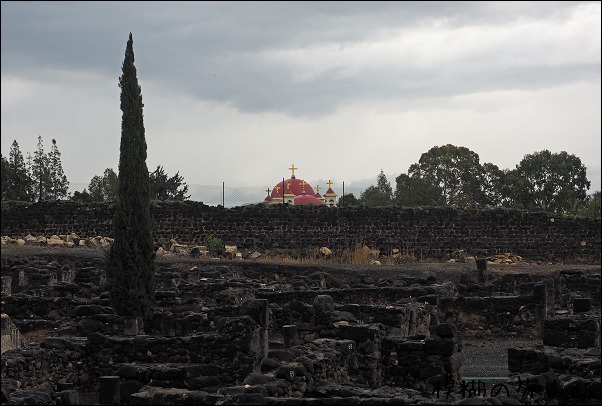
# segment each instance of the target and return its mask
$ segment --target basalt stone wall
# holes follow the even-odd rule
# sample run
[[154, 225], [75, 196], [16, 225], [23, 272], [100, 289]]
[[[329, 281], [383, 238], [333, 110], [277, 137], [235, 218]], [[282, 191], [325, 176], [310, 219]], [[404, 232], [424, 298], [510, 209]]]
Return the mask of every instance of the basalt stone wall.
[[383, 378], [385, 383], [391, 386], [400, 386], [421, 389], [443, 388], [445, 383], [457, 384], [461, 377], [461, 370], [464, 360], [462, 349], [462, 343], [458, 336], [458, 331], [453, 324], [443, 323], [432, 327], [433, 333], [430, 337], [420, 340], [404, 340], [398, 337], [388, 337], [382, 341], [382, 353], [384, 370]]
[[[345, 289], [330, 289], [327, 293], [333, 298], [336, 303], [355, 304], [390, 305], [388, 304], [399, 302], [412, 297], [420, 301], [432, 304], [436, 304], [437, 296], [453, 296], [455, 292], [453, 283], [446, 282], [442, 284], [435, 284], [428, 286], [394, 287], [369, 287]], [[316, 290], [312, 291], [274, 292], [257, 290], [256, 294], [257, 298], [267, 299], [271, 303], [277, 303], [282, 304], [295, 300], [305, 302], [311, 302], [318, 295], [324, 293]]]
[[[29, 345], [27, 349], [20, 351], [8, 351], [2, 355], [1, 379], [11, 388], [18, 380], [22, 389], [41, 388], [51, 389], [56, 383], [73, 382], [82, 390], [96, 390], [101, 376], [116, 375], [148, 383], [152, 379], [156, 386], [200, 389], [201, 387], [230, 385], [243, 380], [251, 371], [258, 358], [256, 347], [258, 336], [257, 324], [250, 317], [232, 317], [225, 321], [220, 331], [185, 337], [154, 337], [143, 335], [132, 337], [105, 336], [98, 333], [89, 334], [87, 338], [70, 338], [52, 337], [44, 339], [39, 345]], [[127, 367], [133, 363], [136, 367]]]
[[[572, 260], [599, 263], [601, 256], [601, 220], [561, 217], [543, 212], [531, 212], [500, 208], [483, 210], [444, 208], [401, 208], [397, 207], [375, 208], [362, 207], [348, 208], [331, 208], [323, 206], [269, 206], [259, 205], [228, 208], [207, 206], [199, 202], [170, 202], [151, 206], [155, 241], [175, 239], [182, 244], [202, 243], [209, 234], [218, 237], [225, 242], [245, 249], [271, 249], [278, 248], [295, 249], [302, 253], [324, 245], [336, 250], [351, 247], [359, 241], [382, 250], [400, 249], [420, 257], [445, 257], [455, 250], [462, 249], [473, 255], [484, 256], [502, 252], [511, 252], [529, 259], [565, 261]], [[2, 204], [2, 235], [12, 236], [66, 234], [74, 231], [81, 237], [112, 236], [111, 226], [115, 208], [112, 204], [80, 204], [72, 202], [34, 203], [32, 204]]]

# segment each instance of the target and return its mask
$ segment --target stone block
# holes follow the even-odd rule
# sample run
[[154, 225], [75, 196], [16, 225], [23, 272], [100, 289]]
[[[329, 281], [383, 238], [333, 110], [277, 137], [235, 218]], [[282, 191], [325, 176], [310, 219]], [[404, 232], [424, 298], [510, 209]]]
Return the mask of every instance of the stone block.
[[285, 348], [290, 348], [290, 347], [298, 345], [297, 325], [286, 325], [282, 327], [282, 334]]
[[591, 298], [574, 298], [573, 301], [573, 312], [577, 313], [580, 312], [587, 312], [592, 309], [590, 308], [592, 307]]
[[100, 376], [99, 399], [99, 403], [102, 405], [111, 405], [120, 404], [121, 397], [120, 394], [120, 380], [119, 376]]

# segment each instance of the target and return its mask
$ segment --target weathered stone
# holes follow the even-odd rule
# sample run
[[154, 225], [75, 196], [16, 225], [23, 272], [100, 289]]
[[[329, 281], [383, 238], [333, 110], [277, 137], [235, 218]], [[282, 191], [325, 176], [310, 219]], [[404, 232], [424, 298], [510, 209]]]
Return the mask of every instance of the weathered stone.
[[120, 392], [120, 380], [119, 376], [101, 376], [100, 378], [99, 399], [99, 403], [103, 405], [112, 405], [119, 404], [121, 399]]
[[573, 301], [573, 312], [579, 313], [582, 312], [588, 312], [591, 308], [591, 298], [574, 298]]
[[332, 297], [328, 295], [317, 295], [313, 301], [313, 306], [316, 312], [326, 314], [330, 314], [334, 312], [334, 301]]
[[54, 349], [65, 349], [70, 350], [75, 348], [75, 344], [70, 340], [58, 337], [49, 337], [41, 341], [40, 346], [41, 348]]

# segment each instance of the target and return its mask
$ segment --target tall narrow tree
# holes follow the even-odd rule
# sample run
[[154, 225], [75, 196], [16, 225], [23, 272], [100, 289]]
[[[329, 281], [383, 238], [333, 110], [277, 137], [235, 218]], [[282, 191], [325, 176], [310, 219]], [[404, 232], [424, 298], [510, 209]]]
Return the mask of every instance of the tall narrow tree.
[[148, 319], [152, 314], [155, 289], [154, 261], [155, 253], [153, 248], [149, 188], [149, 174], [146, 163], [147, 151], [143, 121], [143, 103], [134, 63], [133, 40], [130, 32], [126, 48], [119, 85], [121, 92], [120, 100], [122, 113], [122, 123], [119, 166], [119, 183], [115, 214], [113, 222], [113, 242], [108, 252], [106, 268], [111, 301], [117, 313], [124, 316], [134, 316]]
[[69, 183], [63, 169], [61, 159], [61, 154], [58, 149], [57, 144], [55, 139], [52, 139], [52, 146], [51, 150], [48, 154], [49, 175], [51, 188], [48, 192], [50, 198], [55, 199], [65, 199], [68, 195]]
[[51, 188], [51, 182], [49, 166], [49, 157], [44, 151], [43, 141], [41, 136], [38, 136], [38, 140], [37, 149], [34, 153], [30, 168], [31, 176], [34, 183], [34, 192], [38, 201], [44, 201], [49, 199], [49, 191]]

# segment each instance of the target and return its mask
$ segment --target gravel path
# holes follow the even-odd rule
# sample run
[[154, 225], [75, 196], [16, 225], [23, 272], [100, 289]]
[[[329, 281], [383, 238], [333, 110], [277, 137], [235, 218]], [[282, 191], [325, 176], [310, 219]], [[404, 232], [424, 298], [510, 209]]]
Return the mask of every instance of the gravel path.
[[464, 357], [464, 362], [462, 370], [462, 378], [499, 377], [507, 377], [509, 373], [508, 370], [508, 348], [535, 347], [541, 344], [541, 340], [535, 340], [514, 339], [510, 340], [500, 340], [496, 341], [482, 340], [465, 340], [463, 349]]

